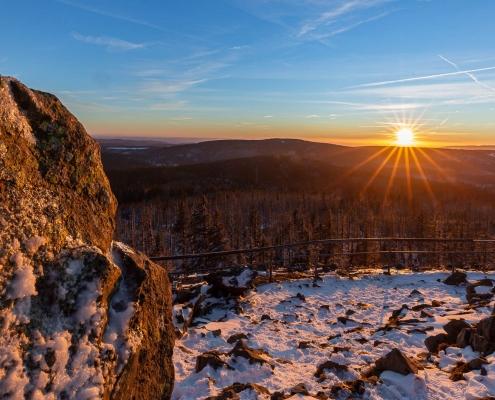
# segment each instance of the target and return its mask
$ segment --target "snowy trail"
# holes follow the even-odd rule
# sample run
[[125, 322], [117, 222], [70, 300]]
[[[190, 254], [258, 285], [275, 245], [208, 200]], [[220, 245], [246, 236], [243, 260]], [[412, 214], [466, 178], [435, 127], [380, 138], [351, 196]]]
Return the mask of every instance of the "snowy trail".
[[[243, 313], [239, 315], [231, 311], [216, 309], [206, 317], [210, 321], [189, 329], [188, 333], [176, 343], [174, 358], [176, 378], [173, 400], [200, 399], [219, 394], [223, 389], [237, 382], [259, 384], [270, 391], [289, 393], [291, 388], [302, 383], [311, 395], [306, 398], [324, 398], [323, 393], [329, 396], [331, 388], [340, 382], [355, 380], [380, 357], [396, 347], [413, 360], [424, 360], [428, 352], [423, 341], [427, 336], [444, 332], [442, 328], [449, 320], [461, 318], [472, 324], [491, 314], [492, 306], [471, 310], [467, 307], [465, 286], [448, 286], [441, 282], [448, 274], [440, 272], [386, 276], [380, 274], [363, 276], [353, 280], [328, 275], [315, 287], [307, 280], [262, 285], [251, 292], [241, 302]], [[449, 379], [449, 373], [458, 361], [469, 361], [480, 356], [468, 347], [463, 349], [450, 347], [433, 357], [417, 375], [404, 376], [388, 371], [384, 372], [378, 385], [367, 385], [363, 398], [376, 399], [472, 399], [495, 394], [495, 355], [488, 356], [487, 376], [481, 376], [479, 370], [465, 374], [467, 379], [455, 382]], [[246, 334], [248, 347], [266, 350], [268, 363], [251, 365], [245, 358], [226, 356], [235, 344], [227, 339], [238, 333]], [[228, 366], [214, 370], [210, 365], [195, 373], [196, 357], [212, 349], [225, 354], [221, 356]], [[400, 309], [404, 303], [410, 308], [401, 312], [402, 318], [420, 320], [389, 331], [376, 331], [387, 324], [393, 311]], [[346, 367], [344, 371], [326, 370], [322, 380], [314, 376], [319, 365], [329, 360]], [[239, 394], [241, 399], [269, 399], [270, 395], [246, 390]], [[425, 309], [426, 313], [410, 310], [414, 305], [429, 304], [434, 300], [441, 302], [440, 306]], [[495, 274], [469, 273], [468, 280], [495, 279]], [[424, 328], [429, 329], [424, 333], [416, 331]], [[289, 398], [304, 398], [299, 394]]]

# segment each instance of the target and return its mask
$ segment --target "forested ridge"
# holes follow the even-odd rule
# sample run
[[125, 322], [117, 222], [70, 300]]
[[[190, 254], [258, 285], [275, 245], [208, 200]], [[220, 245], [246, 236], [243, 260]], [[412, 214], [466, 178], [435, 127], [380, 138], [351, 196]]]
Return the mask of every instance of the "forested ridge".
[[[495, 194], [488, 178], [486, 184], [472, 184], [456, 179], [425, 180], [413, 167], [409, 176], [400, 170], [392, 180], [390, 167], [377, 174], [374, 169], [363, 168], [354, 170], [322, 161], [282, 156], [273, 157], [261, 156], [189, 165], [108, 170], [109, 179], [120, 203], [118, 218], [117, 238], [138, 248], [151, 256], [190, 253], [198, 253], [288, 243], [316, 239], [358, 237], [436, 237], [440, 238], [469, 237], [487, 238], [495, 236], [494, 204]], [[350, 246], [329, 246], [313, 250], [319, 254], [340, 253], [346, 251], [378, 251], [377, 244], [369, 243]], [[179, 263], [194, 269], [217, 263], [254, 262], [237, 257], [225, 257], [220, 260], [198, 260]], [[353, 264], [379, 264], [384, 262], [384, 255], [353, 256]], [[453, 262], [439, 255], [432, 255], [427, 258], [430, 264], [445, 264]], [[301, 249], [301, 255], [307, 258], [309, 249]], [[267, 256], [280, 259], [281, 255], [276, 253]], [[332, 262], [350, 260], [332, 259]], [[297, 261], [297, 250], [293, 257]], [[398, 256], [391, 263], [398, 262]]]

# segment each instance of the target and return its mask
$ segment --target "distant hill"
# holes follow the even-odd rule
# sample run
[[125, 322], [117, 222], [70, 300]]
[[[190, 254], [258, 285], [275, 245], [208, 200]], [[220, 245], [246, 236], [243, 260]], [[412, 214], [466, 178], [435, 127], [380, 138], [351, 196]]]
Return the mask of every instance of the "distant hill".
[[473, 146], [450, 146], [445, 148], [450, 149], [456, 149], [475, 150], [495, 150], [495, 145], [480, 145], [476, 146], [472, 145]]
[[[110, 147], [107, 143], [102, 143], [102, 157], [106, 171], [142, 169], [162, 167], [179, 167], [208, 164], [223, 161], [262, 157], [286, 158], [299, 163], [306, 162], [317, 162], [347, 171], [357, 169], [368, 174], [379, 169], [382, 174], [389, 174], [395, 167], [397, 156], [401, 154], [396, 173], [400, 176], [408, 173], [419, 179], [426, 177], [433, 181], [455, 181], [484, 186], [495, 186], [495, 156], [492, 150], [434, 149], [429, 148], [408, 150], [382, 147], [350, 147], [292, 139], [268, 139], [266, 140], [222, 140], [180, 145], [151, 145], [147, 142], [130, 142], [124, 141], [117, 146], [114, 141]], [[266, 170], [260, 174], [267, 174]]]

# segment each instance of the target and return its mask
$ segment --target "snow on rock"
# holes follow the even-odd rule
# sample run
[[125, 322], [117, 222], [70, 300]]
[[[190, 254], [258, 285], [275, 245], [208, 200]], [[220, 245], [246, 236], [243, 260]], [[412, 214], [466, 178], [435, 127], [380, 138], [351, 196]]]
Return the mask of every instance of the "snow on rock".
[[[391, 275], [370, 274], [350, 279], [328, 274], [315, 287], [310, 280], [292, 281], [262, 285], [243, 294], [238, 300], [239, 310], [225, 305], [206, 309], [177, 342], [174, 356], [176, 383], [172, 398], [176, 400], [216, 398], [233, 384], [255, 384], [265, 388], [275, 398], [353, 398], [360, 396], [370, 399], [473, 399], [485, 396], [495, 396], [495, 353], [486, 357], [487, 364], [463, 374], [461, 380], [453, 380], [451, 374], [456, 366], [474, 361], [481, 356], [470, 347], [460, 348], [448, 343], [436, 354], [429, 354], [424, 342], [427, 337], [443, 333], [448, 337], [444, 327], [450, 332], [465, 325], [473, 326], [492, 313], [493, 303], [473, 308], [465, 301], [466, 287], [442, 283], [449, 274], [442, 272]], [[416, 366], [408, 370], [416, 373], [403, 374], [387, 370], [379, 371], [375, 378], [368, 373], [377, 360], [391, 353], [395, 348]], [[250, 362], [249, 358], [234, 356], [240, 343], [261, 353], [266, 362]], [[205, 354], [216, 354], [220, 361], [215, 368], [207, 364], [197, 372], [196, 365], [198, 358]], [[268, 399], [266, 394], [250, 390], [237, 395], [241, 398]], [[467, 280], [473, 281], [485, 278], [495, 278], [495, 274], [467, 273]], [[307, 393], [290, 393], [302, 382]], [[176, 310], [186, 304], [176, 304]]]
[[172, 355], [174, 332], [171, 322], [171, 290], [166, 271], [143, 256], [120, 244], [112, 244], [116, 203], [101, 164], [98, 146], [77, 120], [53, 95], [29, 89], [17, 80], [0, 76], [0, 399], [90, 399], [167, 398], [172, 391], [173, 379]]
[[8, 288], [8, 298], [13, 299], [20, 299], [38, 294], [37, 293], [35, 285], [36, 281], [36, 277], [33, 272], [33, 268], [29, 259], [25, 257], [19, 250], [9, 259], [15, 268], [13, 278]]

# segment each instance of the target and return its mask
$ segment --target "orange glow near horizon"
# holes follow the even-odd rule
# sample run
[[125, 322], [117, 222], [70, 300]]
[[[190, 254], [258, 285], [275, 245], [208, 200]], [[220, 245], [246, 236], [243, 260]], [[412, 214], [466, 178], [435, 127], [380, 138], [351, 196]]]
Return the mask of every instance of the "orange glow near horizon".
[[376, 151], [363, 161], [352, 167], [346, 176], [349, 176], [373, 160], [377, 159], [370, 176], [361, 191], [361, 195], [365, 194], [380, 175], [384, 176], [386, 184], [382, 205], [386, 206], [391, 193], [395, 186], [400, 173], [403, 177], [406, 190], [408, 203], [412, 204], [414, 197], [414, 188], [413, 181], [420, 181], [427, 193], [427, 197], [435, 205], [437, 201], [431, 181], [431, 173], [435, 171], [444, 177], [449, 176], [430, 155], [427, 150], [420, 147], [429, 147], [417, 132], [430, 133], [421, 122], [422, 115], [416, 118], [409, 118], [404, 115], [397, 116], [393, 119], [384, 123], [389, 139], [389, 145]]

